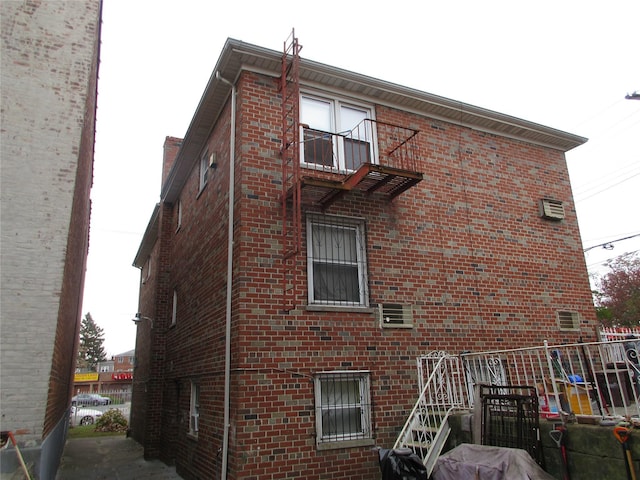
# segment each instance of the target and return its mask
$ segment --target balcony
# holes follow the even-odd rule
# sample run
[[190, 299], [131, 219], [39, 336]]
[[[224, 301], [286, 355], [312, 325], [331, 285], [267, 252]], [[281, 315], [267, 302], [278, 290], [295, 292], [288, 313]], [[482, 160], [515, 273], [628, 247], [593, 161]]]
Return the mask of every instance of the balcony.
[[300, 137], [302, 141], [300, 151], [301, 161], [300, 176], [301, 200], [303, 204], [316, 206], [325, 209], [350, 191], [359, 191], [369, 195], [381, 196], [391, 200], [415, 185], [423, 179], [423, 174], [417, 168], [418, 153], [417, 138], [418, 130], [369, 119], [365, 119], [350, 131], [340, 132], [328, 132], [312, 129], [305, 125], [301, 125]]

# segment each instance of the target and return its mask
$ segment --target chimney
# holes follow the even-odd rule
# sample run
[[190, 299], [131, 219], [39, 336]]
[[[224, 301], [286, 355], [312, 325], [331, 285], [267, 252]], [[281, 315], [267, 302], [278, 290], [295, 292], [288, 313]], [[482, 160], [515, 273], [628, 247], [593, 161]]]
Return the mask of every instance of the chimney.
[[179, 151], [182, 144], [182, 139], [174, 137], [167, 136], [164, 143], [163, 166], [162, 172], [161, 187], [163, 186], [174, 163]]

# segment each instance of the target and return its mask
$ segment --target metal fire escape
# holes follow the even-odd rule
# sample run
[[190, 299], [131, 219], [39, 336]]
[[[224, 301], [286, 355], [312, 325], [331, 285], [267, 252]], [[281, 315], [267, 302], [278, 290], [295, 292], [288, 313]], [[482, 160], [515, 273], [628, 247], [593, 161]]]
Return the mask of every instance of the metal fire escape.
[[295, 29], [285, 41], [281, 65], [280, 90], [282, 101], [281, 149], [282, 169], [282, 193], [281, 197], [282, 219], [283, 274], [282, 279], [283, 310], [288, 311], [295, 307], [297, 262], [298, 256], [301, 250], [301, 195], [300, 166], [299, 89], [299, 67], [301, 47], [295, 34]]
[[[291, 34], [285, 41], [281, 65], [280, 89], [281, 99], [281, 130], [282, 190], [281, 196], [283, 265], [282, 284], [283, 310], [287, 312], [296, 307], [296, 300], [300, 288], [296, 278], [302, 266], [299, 261], [302, 250], [302, 205], [323, 211], [350, 191], [357, 191], [367, 195], [375, 195], [391, 200], [422, 180], [423, 174], [417, 171], [417, 130], [406, 127], [368, 118], [347, 132], [324, 132], [300, 124], [300, 46], [293, 30]], [[341, 154], [345, 163], [338, 165], [337, 159]], [[303, 155], [305, 166], [303, 175], [301, 164]]]

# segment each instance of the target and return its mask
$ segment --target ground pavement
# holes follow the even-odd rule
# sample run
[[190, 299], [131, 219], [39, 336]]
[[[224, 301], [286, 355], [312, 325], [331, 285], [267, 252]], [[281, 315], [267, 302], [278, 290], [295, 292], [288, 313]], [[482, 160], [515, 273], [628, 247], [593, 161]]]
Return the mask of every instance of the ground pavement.
[[182, 480], [173, 467], [168, 466], [159, 460], [146, 461], [143, 457], [143, 450], [140, 444], [130, 438], [123, 436], [111, 436], [107, 437], [67, 439], [56, 480]]

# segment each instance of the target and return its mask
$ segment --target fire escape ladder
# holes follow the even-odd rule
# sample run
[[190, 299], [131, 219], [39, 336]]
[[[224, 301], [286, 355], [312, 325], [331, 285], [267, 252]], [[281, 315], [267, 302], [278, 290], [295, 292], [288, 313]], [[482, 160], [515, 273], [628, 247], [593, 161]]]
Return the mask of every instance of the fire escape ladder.
[[295, 307], [296, 289], [296, 274], [299, 255], [301, 251], [301, 190], [300, 167], [299, 88], [299, 54], [301, 47], [293, 29], [290, 36], [285, 40], [281, 65], [280, 89], [281, 97], [281, 141], [282, 181], [281, 203], [282, 217], [282, 255], [283, 259], [282, 292], [283, 310], [288, 311]]

